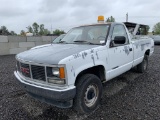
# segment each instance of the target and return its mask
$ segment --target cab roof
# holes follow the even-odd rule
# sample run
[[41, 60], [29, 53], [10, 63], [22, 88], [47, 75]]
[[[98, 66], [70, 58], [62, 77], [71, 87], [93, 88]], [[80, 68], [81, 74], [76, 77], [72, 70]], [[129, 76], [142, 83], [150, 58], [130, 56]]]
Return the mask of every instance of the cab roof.
[[88, 24], [77, 26], [78, 27], [90, 26], [99, 25], [109, 25], [113, 22], [107, 22], [105, 23], [98, 23]]
[[120, 24], [124, 25], [124, 23], [120, 22], [103, 22], [105, 23], [100, 23], [88, 24], [77, 26], [75, 27], [81, 27], [90, 26], [103, 25], [109, 25]]

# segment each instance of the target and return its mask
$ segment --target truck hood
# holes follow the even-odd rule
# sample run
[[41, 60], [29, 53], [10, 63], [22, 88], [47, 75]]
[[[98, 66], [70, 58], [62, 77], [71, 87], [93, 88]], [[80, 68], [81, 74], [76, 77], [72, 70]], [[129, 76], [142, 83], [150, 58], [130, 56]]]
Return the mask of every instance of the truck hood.
[[52, 45], [50, 44], [46, 44], [44, 45], [40, 45], [32, 48], [30, 49], [35, 49], [45, 47]]
[[98, 47], [98, 45], [78, 44], [53, 44], [49, 46], [40, 47], [42, 48], [33, 49], [20, 53], [15, 57], [18, 59], [19, 59], [30, 62], [42, 64], [58, 64], [60, 60], [61, 60], [71, 55], [73, 55], [82, 51], [83, 51], [97, 47]]

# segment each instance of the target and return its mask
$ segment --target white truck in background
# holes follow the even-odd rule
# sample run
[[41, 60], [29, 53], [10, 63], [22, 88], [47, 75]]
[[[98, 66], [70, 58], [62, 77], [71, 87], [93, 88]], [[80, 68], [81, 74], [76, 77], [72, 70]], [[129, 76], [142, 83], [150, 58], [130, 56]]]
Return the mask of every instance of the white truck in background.
[[[142, 72], [142, 73], [147, 70], [148, 62], [148, 58], [153, 54], [154, 50], [154, 43], [152, 39], [148, 37], [136, 37], [130, 34], [125, 24], [116, 22], [110, 23], [103, 23], [104, 17], [100, 16], [99, 19], [100, 23], [93, 24], [89, 25], [84, 25], [71, 29], [65, 36], [60, 43], [29, 50], [16, 55], [17, 65], [17, 69], [14, 73], [16, 77], [21, 84], [30, 95], [44, 102], [46, 102], [61, 108], [65, 108], [72, 107], [76, 110], [81, 113], [89, 113], [95, 110], [99, 104], [103, 92], [103, 83], [104, 83], [136, 66], [137, 66], [137, 71]], [[134, 33], [136, 33], [136, 28], [138, 27], [134, 28]]]

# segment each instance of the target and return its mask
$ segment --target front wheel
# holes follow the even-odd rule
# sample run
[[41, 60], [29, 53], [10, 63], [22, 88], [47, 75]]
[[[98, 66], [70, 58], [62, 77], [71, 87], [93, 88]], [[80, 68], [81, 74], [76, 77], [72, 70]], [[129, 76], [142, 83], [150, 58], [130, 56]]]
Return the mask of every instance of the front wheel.
[[102, 94], [102, 84], [99, 78], [96, 76], [92, 74], [87, 74], [83, 75], [79, 80], [78, 78], [78, 82], [76, 86], [77, 94], [76, 92], [76, 97], [74, 99], [74, 109], [80, 113], [90, 113], [96, 109], [100, 102], [100, 101]]
[[143, 61], [138, 65], [137, 66], [137, 71], [141, 73], [145, 72], [147, 70], [148, 66], [148, 57], [149, 56], [145, 55]]

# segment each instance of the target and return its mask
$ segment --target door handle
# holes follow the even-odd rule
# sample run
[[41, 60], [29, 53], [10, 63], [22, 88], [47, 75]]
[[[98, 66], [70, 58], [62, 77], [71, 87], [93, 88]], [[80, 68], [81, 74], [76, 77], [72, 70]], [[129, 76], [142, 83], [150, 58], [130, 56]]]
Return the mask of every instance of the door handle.
[[132, 48], [129, 48], [129, 51], [132, 51]]

